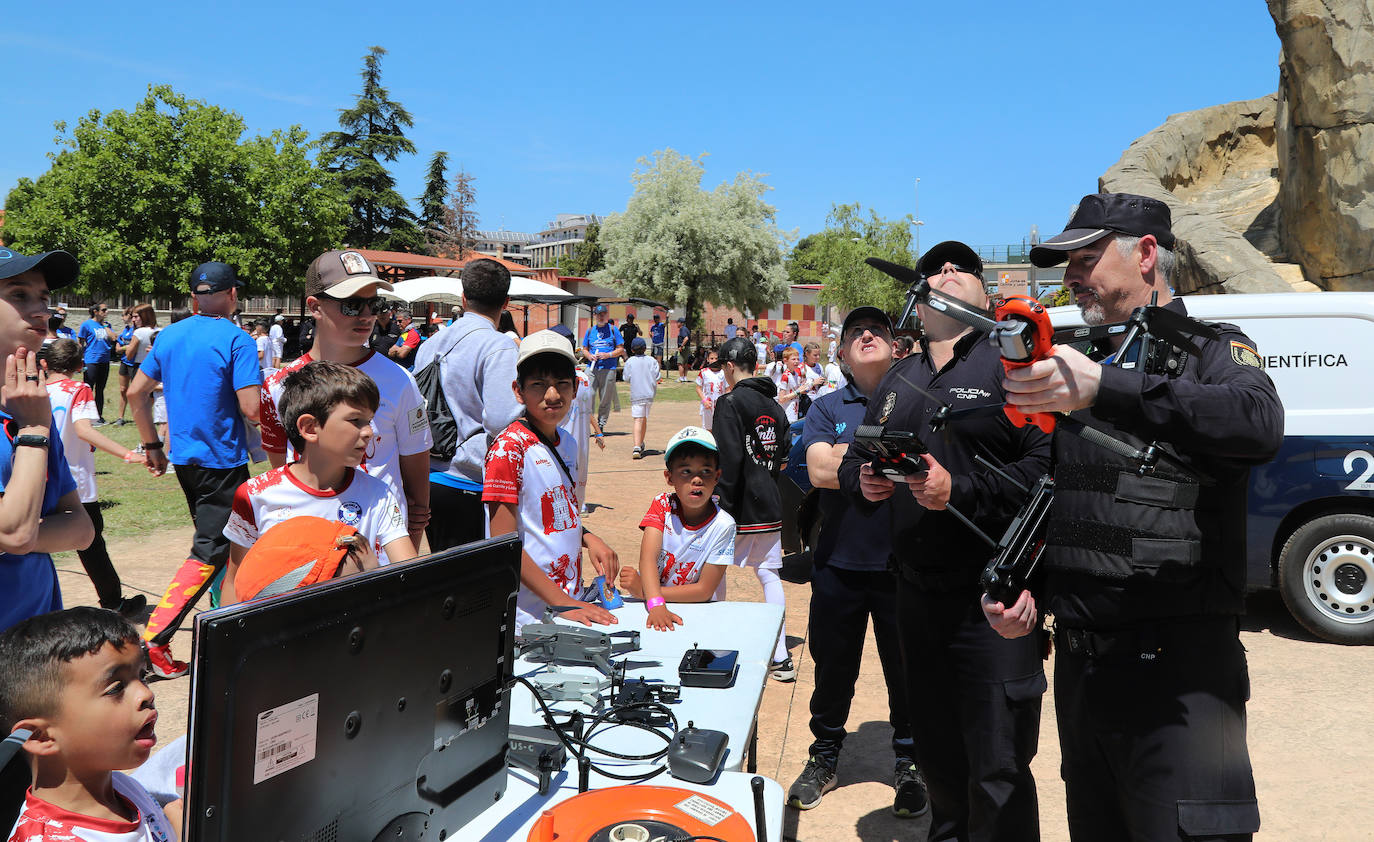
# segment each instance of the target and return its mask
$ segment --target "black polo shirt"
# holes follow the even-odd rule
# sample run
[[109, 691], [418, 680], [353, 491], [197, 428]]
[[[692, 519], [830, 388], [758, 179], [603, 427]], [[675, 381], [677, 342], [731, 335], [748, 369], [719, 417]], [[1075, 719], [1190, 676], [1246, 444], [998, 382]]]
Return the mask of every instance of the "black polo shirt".
[[[944, 402], [957, 410], [1003, 404], [1003, 364], [998, 350], [987, 341], [986, 333], [969, 331], [956, 343], [951, 360], [939, 371], [933, 369], [928, 351], [897, 360], [870, 398], [863, 423], [918, 433], [936, 460], [951, 474], [950, 504], [996, 541], [1011, 518], [1026, 503], [1026, 492], [974, 460], [977, 453], [1029, 488], [1050, 469], [1051, 438], [1033, 426], [1015, 427], [1002, 411], [954, 418], [939, 432], [932, 432], [929, 422]], [[949, 574], [949, 578], [975, 583], [993, 550], [948, 511], [929, 511], [920, 506], [900, 481], [891, 498], [891, 547], [897, 563], [915, 569]], [[840, 470], [841, 489], [859, 498], [859, 468], [874, 457], [871, 451], [857, 444], [849, 448]]]

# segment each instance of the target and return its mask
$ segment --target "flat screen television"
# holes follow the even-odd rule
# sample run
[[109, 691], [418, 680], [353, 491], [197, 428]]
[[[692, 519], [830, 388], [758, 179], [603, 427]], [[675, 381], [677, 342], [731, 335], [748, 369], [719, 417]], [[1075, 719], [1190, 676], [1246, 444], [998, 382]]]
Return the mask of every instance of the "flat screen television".
[[202, 613], [195, 622], [185, 809], [187, 842], [359, 842], [445, 839], [503, 796], [505, 786], [515, 600], [519, 585], [520, 542], [508, 535], [263, 600]]

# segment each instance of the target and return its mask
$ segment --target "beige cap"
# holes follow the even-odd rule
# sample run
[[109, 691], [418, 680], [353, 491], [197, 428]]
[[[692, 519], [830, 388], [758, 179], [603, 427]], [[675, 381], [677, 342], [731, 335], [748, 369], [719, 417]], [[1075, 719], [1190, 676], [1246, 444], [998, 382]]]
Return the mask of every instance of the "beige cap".
[[576, 361], [570, 343], [566, 338], [551, 330], [546, 329], [527, 335], [519, 344], [517, 363], [517, 368], [533, 356], [544, 353], [555, 353], [565, 358], [575, 365]]
[[375, 284], [380, 290], [394, 291], [393, 285], [377, 276], [375, 267], [360, 252], [335, 250], [322, 254], [311, 263], [306, 273], [305, 294], [310, 297], [325, 294], [332, 298], [349, 298], [366, 288]]

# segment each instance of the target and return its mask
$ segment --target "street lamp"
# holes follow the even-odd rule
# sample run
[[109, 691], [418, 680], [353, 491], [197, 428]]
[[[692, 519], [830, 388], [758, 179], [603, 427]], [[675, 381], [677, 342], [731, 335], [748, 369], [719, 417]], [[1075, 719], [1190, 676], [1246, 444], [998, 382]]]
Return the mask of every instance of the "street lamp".
[[919, 185], [920, 179], [918, 176], [915, 180], [914, 190], [915, 194], [915, 213], [912, 225], [915, 226], [915, 255], [918, 262], [921, 256], [920, 243], [920, 227], [926, 224], [920, 219], [919, 208]]

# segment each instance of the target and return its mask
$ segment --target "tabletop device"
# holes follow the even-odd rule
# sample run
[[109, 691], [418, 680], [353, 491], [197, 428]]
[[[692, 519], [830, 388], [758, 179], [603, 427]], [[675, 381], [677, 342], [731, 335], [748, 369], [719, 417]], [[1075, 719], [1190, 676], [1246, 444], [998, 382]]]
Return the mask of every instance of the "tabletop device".
[[449, 836], [502, 797], [505, 790], [515, 600], [519, 587], [520, 541], [512, 535], [464, 546], [259, 601], [201, 613], [196, 621], [190, 706], [185, 837], [200, 842], [259, 840], [354, 842], [433, 839]]
[[709, 784], [721, 770], [728, 744], [728, 735], [720, 731], [696, 728], [693, 722], [689, 721], [687, 727], [679, 730], [675, 735], [667, 754], [670, 776], [698, 784]]
[[685, 652], [679, 665], [679, 678], [682, 686], [725, 688], [732, 686], [738, 673], [738, 650], [702, 650], [695, 645]]
[[640, 650], [640, 633], [636, 631], [608, 632], [598, 629], [554, 623], [550, 615], [544, 622], [528, 623], [522, 628], [518, 653], [533, 662], [570, 666], [593, 666], [605, 675], [609, 677], [613, 673], [612, 656]]

